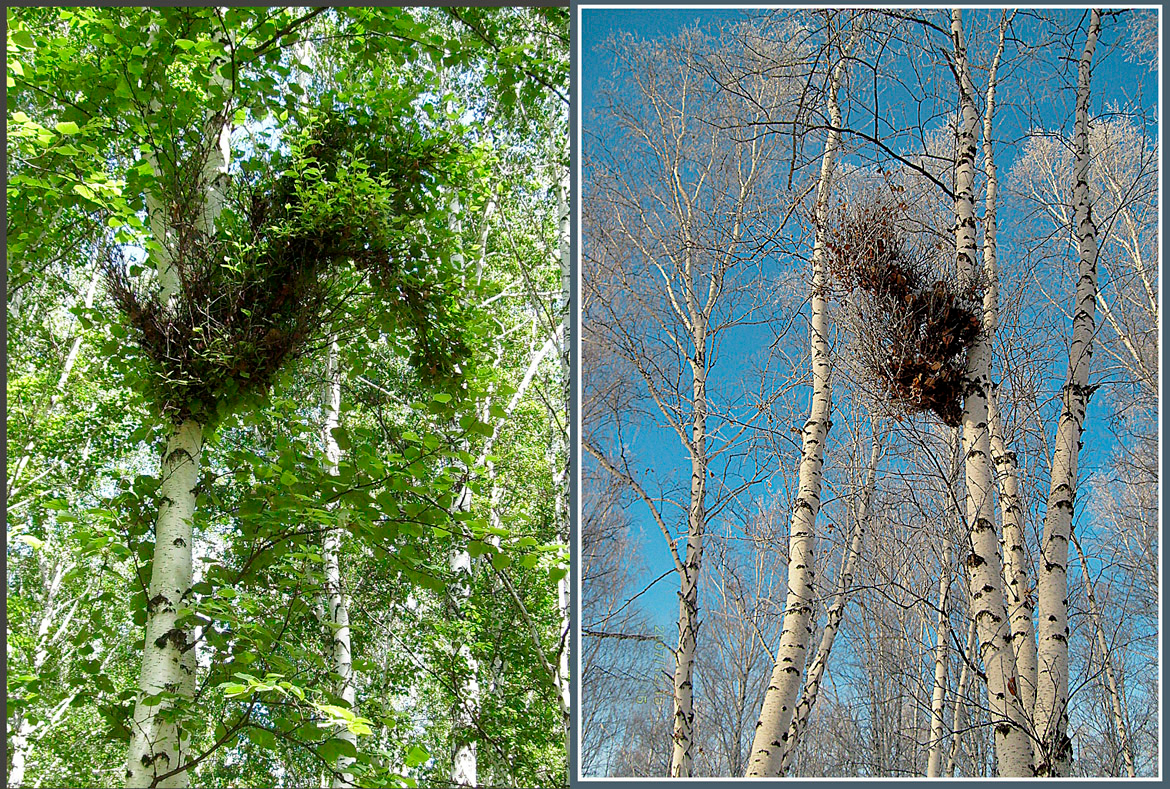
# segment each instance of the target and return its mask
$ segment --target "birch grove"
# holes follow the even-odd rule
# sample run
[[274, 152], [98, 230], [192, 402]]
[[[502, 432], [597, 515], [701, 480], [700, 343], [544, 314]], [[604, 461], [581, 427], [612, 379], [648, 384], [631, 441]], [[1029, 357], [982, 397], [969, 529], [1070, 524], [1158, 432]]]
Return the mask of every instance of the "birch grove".
[[[680, 703], [691, 706], [681, 733], [693, 745], [686, 773], [693, 776], [992, 777], [1155, 775], [1158, 768], [1156, 665], [1160, 626], [1152, 605], [1158, 552], [1155, 514], [1156, 354], [1156, 70], [1144, 55], [1157, 36], [1140, 11], [899, 9], [881, 12], [670, 10], [652, 25], [634, 15], [583, 8], [585, 46], [598, 48], [582, 65], [584, 157], [582, 207], [585, 364], [582, 397], [589, 484], [581, 508], [634, 558], [626, 575], [599, 574], [596, 548], [582, 590], [595, 607], [587, 620], [582, 715], [605, 729], [582, 743], [585, 776], [677, 776]], [[696, 481], [693, 453], [674, 457], [650, 436], [688, 424], [663, 392], [680, 393], [676, 362], [686, 357], [661, 330], [673, 306], [649, 295], [659, 280], [626, 275], [670, 246], [619, 244], [616, 239], [655, 239], [666, 223], [644, 204], [670, 205], [670, 191], [650, 189], [643, 175], [663, 166], [670, 179], [694, 174], [694, 164], [669, 165], [670, 145], [638, 157], [614, 122], [647, 112], [665, 124], [681, 116], [656, 94], [631, 88], [666, 73], [709, 75], [725, 101], [751, 99], [754, 78], [797, 91], [797, 103], [734, 118], [711, 112], [705, 131], [731, 132], [742, 144], [776, 140], [783, 153], [774, 186], [800, 194], [800, 211], [771, 230], [776, 252], [759, 270], [777, 298], [751, 313], [768, 330], [719, 340], [706, 381], [707, 439], [737, 434], [745, 442], [730, 465], [707, 460], [703, 500], [745, 480], [705, 523], [716, 564], [699, 574], [695, 599], [709, 599], [686, 694], [652, 679], [677, 668], [679, 652], [662, 644], [675, 623], [660, 546], [686, 541], [677, 516], [687, 510], [682, 479]], [[878, 420], [884, 425], [882, 471], [865, 487], [862, 518], [853, 475]], [[650, 51], [700, 39], [720, 44], [689, 50], [681, 67], [613, 57], [623, 46]], [[752, 736], [741, 733], [736, 714], [754, 701], [761, 713]], [[733, 396], [713, 380], [726, 368], [752, 389]], [[758, 678], [757, 654], [772, 662], [771, 680]], [[1069, 540], [1084, 549], [1082, 563], [1068, 564]], [[685, 555], [681, 549], [669, 557], [679, 577]], [[721, 411], [736, 416], [724, 427], [710, 418]]]
[[14, 9], [8, 19], [9, 160], [8, 559], [9, 786], [361, 786], [462, 785], [566, 786], [565, 687], [571, 680], [567, 638], [567, 370], [562, 366], [566, 209], [555, 200], [567, 165], [568, 11], [554, 8], [32, 8]]

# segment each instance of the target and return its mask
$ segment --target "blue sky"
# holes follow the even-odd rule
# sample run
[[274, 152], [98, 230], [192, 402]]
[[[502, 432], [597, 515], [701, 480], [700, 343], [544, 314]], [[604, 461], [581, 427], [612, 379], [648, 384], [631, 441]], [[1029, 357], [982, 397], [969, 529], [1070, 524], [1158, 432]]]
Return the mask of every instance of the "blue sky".
[[[599, 81], [613, 77], [613, 63], [596, 49], [596, 44], [615, 32], [631, 32], [646, 40], [671, 35], [686, 25], [738, 20], [746, 12], [734, 9], [580, 9], [579, 92], [584, 136], [605, 131], [594, 119]], [[1057, 91], [1037, 105], [1028, 90], [1051, 78], [1051, 62], [1004, 68], [998, 102], [996, 158], [1002, 182], [1018, 152], [1017, 142], [1027, 132], [1038, 111], [1040, 125], [1048, 129], [1071, 129], [1073, 113], [1073, 91]], [[1111, 46], [1119, 34], [1107, 25], [1098, 49], [1094, 72], [1093, 113], [1141, 95], [1141, 105], [1154, 108], [1157, 94], [1157, 74], [1127, 61], [1120, 49]], [[642, 534], [638, 547], [646, 583], [657, 577], [672, 566], [663, 539], [640, 503], [631, 506], [630, 515]], [[640, 599], [668, 645], [676, 636], [678, 580], [672, 573]], [[645, 425], [635, 446], [643, 453], [639, 462], [665, 474], [672, 466], [682, 467], [685, 460], [676, 438]], [[1104, 444], [1103, 397], [1091, 401], [1084, 451], [1081, 455], [1082, 479], [1108, 459], [1106, 453], [1092, 449]], [[964, 16], [970, 28], [987, 27], [998, 20], [999, 11], [974, 11]], [[722, 375], [733, 379], [742, 371], [748, 357], [745, 350], [736, 362], [734, 348], [724, 351], [730, 366]], [[1026, 37], [1039, 36], [1043, 30], [1037, 20], [1017, 18], [1017, 32]], [[1001, 244], [1010, 255], [1004, 229], [1019, 219], [1006, 212], [1001, 200]], [[1064, 369], [1054, 369], [1044, 385], [1056, 390], [1063, 383]], [[1067, 29], [1076, 28], [1084, 13], [1079, 10], [1064, 11]], [[1083, 28], [1080, 34], [1064, 43], [1066, 52], [1070, 42], [1078, 54], [1084, 39]], [[834, 565], [840, 559], [821, 548], [821, 561]], [[885, 107], [895, 125], [909, 118], [898, 119], [898, 109]], [[807, 385], [795, 399], [807, 408]], [[1055, 427], [1054, 417], [1047, 420], [1049, 438]], [[739, 342], [746, 344], [753, 336], [741, 333]], [[935, 112], [946, 113], [953, 107], [937, 106]], [[807, 336], [803, 328], [798, 328], [795, 337]], [[1084, 518], [1078, 506], [1078, 522]], [[1150, 123], [1156, 124], [1156, 111]]]

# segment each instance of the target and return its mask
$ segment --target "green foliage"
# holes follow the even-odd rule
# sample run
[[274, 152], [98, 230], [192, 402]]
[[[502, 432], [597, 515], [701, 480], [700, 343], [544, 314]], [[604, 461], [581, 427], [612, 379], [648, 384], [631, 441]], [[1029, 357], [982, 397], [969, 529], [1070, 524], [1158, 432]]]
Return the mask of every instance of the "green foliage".
[[[485, 697], [477, 717], [483, 783], [564, 784], [565, 759], [554, 692], [497, 573], [508, 573], [551, 651], [560, 632], [553, 575], [564, 565], [552, 503], [550, 409], [561, 409], [558, 364], [550, 357], [515, 410], [505, 411], [534, 351], [545, 341], [557, 280], [547, 161], [564, 135], [563, 114], [540, 88], [517, 90], [507, 117], [494, 111], [489, 74], [505, 68], [525, 82], [524, 11], [501, 10], [494, 35], [516, 47], [503, 57], [441, 9], [22, 9], [9, 9], [9, 464], [29, 458], [8, 502], [9, 733], [36, 725], [26, 775], [42, 785], [119, 785], [136, 691], [159, 496], [158, 461], [172, 417], [208, 419], [194, 526], [195, 583], [180, 615], [197, 638], [198, 694], [177, 712], [201, 760], [191, 785], [319, 785], [324, 767], [344, 754], [362, 786], [416, 786], [450, 778], [453, 642], [471, 643]], [[230, 118], [236, 129], [224, 210], [207, 238], [180, 222], [185, 313], [160, 301], [150, 279], [160, 253], [146, 211], [148, 193], [181, 206], [199, 187], [208, 115]], [[322, 534], [342, 529], [341, 574], [348, 597], [358, 700], [352, 708], [339, 696], [330, 631], [318, 618], [326, 583]], [[337, 337], [343, 380], [339, 468], [331, 475], [322, 461], [320, 385], [324, 339]], [[452, 614], [450, 555], [466, 548], [478, 553], [467, 603]], [[100, 286], [92, 310], [80, 306], [95, 270], [112, 259], [124, 290]], [[80, 339], [74, 368], [58, 383], [73, 339]], [[290, 296], [317, 289], [318, 303], [290, 304]], [[316, 43], [307, 69], [297, 45], [307, 37]], [[46, 614], [53, 620], [48, 642], [37, 635]], [[470, 510], [455, 506], [465, 488], [473, 496]], [[358, 737], [355, 750], [336, 735], [347, 729]]]

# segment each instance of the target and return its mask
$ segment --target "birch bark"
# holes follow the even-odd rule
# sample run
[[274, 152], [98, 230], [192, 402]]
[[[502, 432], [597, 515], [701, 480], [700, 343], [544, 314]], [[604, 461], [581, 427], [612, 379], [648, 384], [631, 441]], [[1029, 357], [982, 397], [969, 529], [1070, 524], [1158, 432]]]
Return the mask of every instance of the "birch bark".
[[[332, 656], [332, 669], [338, 676], [338, 694], [352, 710], [355, 706], [355, 694], [347, 598], [342, 583], [340, 561], [343, 527], [339, 524], [325, 532], [323, 544], [327, 627]], [[341, 390], [341, 371], [338, 342], [334, 337], [329, 346], [326, 362], [326, 373], [322, 395], [323, 414], [322, 443], [324, 448], [328, 473], [337, 476], [342, 451], [333, 432], [339, 425]], [[353, 786], [353, 774], [346, 769], [354, 760], [351, 756], [339, 755], [332, 769], [332, 786], [336, 789]], [[337, 739], [348, 742], [356, 747], [357, 736], [346, 727], [335, 735]]]
[[[945, 539], [940, 568], [934, 654], [934, 681], [931, 704], [930, 731], [926, 777], [938, 777], [942, 775], [945, 734], [944, 729], [945, 704], [948, 669], [948, 647], [950, 616], [948, 601], [952, 571], [953, 543], [948, 529]], [[951, 459], [950, 476], [947, 481], [948, 495], [953, 492], [954, 481], [958, 475], [960, 437], [957, 429], [950, 431], [949, 447]], [[956, 510], [948, 510], [957, 515]]]
[[[966, 481], [966, 506], [971, 551], [966, 561], [971, 613], [977, 624], [982, 661], [987, 678], [989, 706], [994, 729], [997, 769], [1000, 776], [1029, 776], [1033, 775], [1032, 750], [1024, 725], [1024, 714], [1014, 689], [1016, 669], [1003, 587], [1003, 571], [995, 525], [992, 492], [993, 480], [988, 423], [992, 333], [983, 325], [969, 353], [964, 383], [963, 429]], [[979, 273], [976, 267], [976, 230], [974, 206], [974, 169], [977, 129], [977, 120], [960, 10], [952, 10], [951, 36], [960, 98], [959, 158], [955, 169], [955, 232], [957, 269], [962, 287], [973, 286]]]
[[871, 519], [871, 504], [876, 486], [877, 465], [881, 454], [881, 443], [875, 426], [872, 448], [866, 478], [859, 502], [853, 531], [841, 572], [839, 576], [833, 601], [828, 611], [826, 622], [814, 661], [811, 666], [785, 742], [785, 748], [779, 772], [785, 774], [793, 761], [799, 739], [807, 725], [808, 719], [817, 700], [819, 689], [842, 619], [865, 532]]
[[1038, 576], [1039, 631], [1037, 692], [1034, 716], [1041, 753], [1037, 773], [1049, 776], [1067, 775], [1072, 757], [1072, 745], [1068, 735], [1068, 637], [1067, 562], [1077, 484], [1077, 464], [1083, 424], [1091, 390], [1089, 383], [1096, 307], [1098, 242], [1088, 183], [1090, 162], [1089, 141], [1089, 108], [1092, 61], [1101, 25], [1101, 11], [1092, 9], [1085, 47], [1079, 60], [1074, 141], [1074, 180], [1075, 234], [1078, 248], [1079, 266], [1073, 309], [1072, 333], [1067, 380], [1062, 392], [1062, 408], [1057, 427], [1049, 493], [1042, 539], [1042, 556]]
[[[33, 673], [39, 675], [48, 660], [50, 647], [62, 637], [70, 624], [81, 601], [75, 597], [67, 609], [60, 603], [59, 596], [65, 575], [75, 566], [71, 561], [62, 561], [56, 564], [46, 587], [43, 612], [38, 625], [33, 663]], [[11, 739], [12, 756], [8, 779], [8, 787], [19, 787], [23, 785], [25, 772], [32, 748], [32, 738], [38, 727], [23, 714], [18, 717], [16, 730]], [[76, 695], [76, 691], [67, 697], [66, 704]], [[48, 575], [42, 563], [42, 579]], [[42, 560], [47, 546], [41, 546]]]
[[814, 534], [816, 517], [819, 511], [824, 444], [830, 425], [831, 398], [826, 285], [826, 253], [823, 228], [827, 218], [832, 178], [841, 138], [842, 115], [836, 99], [847, 61], [843, 54], [831, 71], [827, 95], [827, 107], [831, 128], [826, 137], [815, 204], [816, 225], [813, 255], [813, 278], [811, 300], [811, 359], [813, 384], [809, 417], [804, 426], [797, 498], [792, 519], [789, 542], [788, 591], [780, 643], [752, 743], [747, 777], [772, 777], [780, 774], [809, 645], [814, 591]]
[[945, 777], [953, 777], [955, 773], [957, 755], [961, 745], [963, 726], [964, 697], [971, 673], [970, 669], [978, 650], [977, 629], [976, 622], [972, 619], [969, 625], [965, 649], [963, 653], [963, 663], [958, 680], [951, 718], [952, 741], [948, 754], [945, 772]]
[[[126, 771], [126, 787], [187, 787], [189, 775], [181, 769], [187, 738], [180, 721], [183, 701], [194, 693], [195, 647], [188, 630], [177, 626], [178, 610], [186, 603], [192, 583], [192, 530], [204, 425], [193, 418], [172, 425], [161, 463], [160, 505], [156, 528], [152, 573], [148, 593], [146, 635]], [[203, 204], [194, 208], [198, 231], [211, 236], [227, 189], [231, 125], [224, 114], [212, 116], [207, 125], [209, 148], [202, 168]], [[166, 217], [165, 201], [153, 194], [148, 195], [152, 231], [161, 246], [155, 261], [162, 302], [172, 303], [182, 288], [171, 242], [176, 234]]]
[[[1016, 661], [1017, 691], [1025, 717], [1033, 709], [1036, 684], [1036, 641], [1032, 618], [1033, 604], [1028, 581], [1029, 563], [1024, 530], [1024, 509], [1019, 490], [1019, 476], [1015, 453], [1007, 451], [996, 395], [997, 385], [993, 384], [988, 393], [988, 414], [991, 456], [997, 476], [1003, 525], [1003, 565], [1006, 602], [1011, 632], [1011, 643]], [[998, 180], [994, 154], [993, 130], [998, 68], [1004, 51], [1006, 31], [1014, 15], [1014, 11], [1001, 16], [998, 45], [989, 70], [983, 126], [983, 148], [986, 185], [984, 228], [984, 272], [986, 288], [983, 303], [983, 319], [985, 330], [993, 338], [998, 326], [998, 268], [997, 213]]]
[[[693, 768], [694, 730], [693, 671], [698, 630], [698, 586], [706, 517], [705, 504], [707, 467], [706, 438], [707, 397], [706, 392], [706, 321], [692, 321], [694, 352], [690, 361], [693, 378], [691, 460], [692, 467], [686, 553], [682, 563], [679, 610], [679, 632], [673, 679], [673, 722], [670, 777], [691, 777]], [[688, 301], [693, 301], [688, 288]]]

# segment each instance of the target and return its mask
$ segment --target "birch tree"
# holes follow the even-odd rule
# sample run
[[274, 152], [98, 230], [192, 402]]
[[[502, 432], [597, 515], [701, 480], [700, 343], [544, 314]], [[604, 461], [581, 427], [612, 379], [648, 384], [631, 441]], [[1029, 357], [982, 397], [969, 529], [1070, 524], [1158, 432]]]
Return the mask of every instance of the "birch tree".
[[816, 518], [820, 505], [821, 475], [825, 438], [830, 426], [831, 393], [828, 339], [825, 251], [821, 228], [827, 219], [836, 155], [841, 142], [842, 118], [837, 96], [845, 71], [850, 45], [841, 45], [841, 55], [833, 65], [826, 94], [827, 112], [831, 129], [827, 134], [816, 193], [810, 328], [812, 391], [809, 415], [803, 429], [799, 484], [789, 539], [788, 588], [783, 627], [771, 680], [764, 698], [746, 773], [749, 778], [779, 775], [793, 717], [812, 629], [810, 625], [814, 592], [813, 546]]
[[[735, 490], [746, 488], [748, 480], [731, 479], [712, 495], [708, 488], [715, 462], [738, 446], [746, 426], [712, 440], [730, 417], [713, 410], [709, 389], [723, 336], [748, 323], [765, 298], [753, 276], [771, 244], [773, 222], [781, 221], [779, 201], [767, 195], [767, 181], [777, 162], [778, 144], [769, 137], [741, 140], [734, 131], [762, 107], [778, 107], [780, 98], [765, 79], [747, 83], [755, 102], [717, 95], [710, 80], [695, 65], [712, 46], [699, 32], [688, 32], [665, 44], [650, 45], [623, 38], [610, 42], [612, 54], [628, 66], [629, 82], [607, 99], [607, 114], [618, 134], [615, 138], [590, 140], [584, 149], [590, 209], [583, 220], [586, 231], [585, 263], [597, 272], [586, 285], [583, 346], [599, 355], [586, 358], [584, 364], [614, 364], [634, 380], [637, 417], [658, 419], [679, 442], [689, 478], [678, 496], [656, 491], [623, 438], [630, 413], [614, 412], [601, 396], [583, 406], [590, 432], [582, 444], [599, 465], [637, 493], [666, 542], [679, 582], [678, 642], [674, 650], [671, 776], [692, 775], [695, 743], [694, 667], [699, 628], [699, 590], [704, 535], [713, 517], [733, 503]], [[685, 514], [685, 528], [676, 537], [669, 506]], [[712, 108], [722, 123], [710, 125]]]
[[1091, 390], [1089, 380], [1095, 322], [1098, 242], [1089, 189], [1089, 103], [1093, 57], [1101, 24], [1101, 12], [1095, 9], [1091, 13], [1085, 45], [1078, 64], [1075, 134], [1074, 193], [1075, 217], [1074, 232], [1078, 243], [1079, 273], [1073, 308], [1072, 337], [1067, 380], [1062, 393], [1062, 406], [1056, 434], [1051, 481], [1042, 541], [1042, 559], [1038, 573], [1039, 643], [1035, 722], [1041, 746], [1038, 773], [1042, 775], [1065, 775], [1071, 758], [1071, 742], [1067, 734], [1068, 674], [1068, 610], [1067, 557], [1077, 485], [1077, 464], [1081, 433]]

